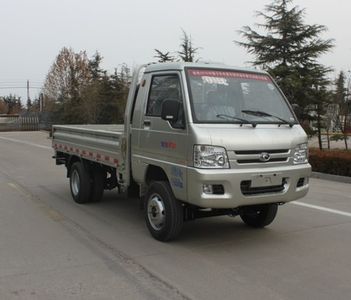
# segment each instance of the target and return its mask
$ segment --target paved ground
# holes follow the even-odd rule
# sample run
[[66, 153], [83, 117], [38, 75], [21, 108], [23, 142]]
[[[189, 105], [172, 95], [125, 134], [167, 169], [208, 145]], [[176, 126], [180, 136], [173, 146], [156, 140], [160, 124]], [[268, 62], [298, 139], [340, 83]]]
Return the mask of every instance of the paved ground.
[[138, 202], [109, 191], [101, 203], [79, 206], [71, 200], [64, 167], [54, 165], [49, 139], [43, 132], [25, 133], [0, 133], [0, 299], [319, 299], [350, 299], [351, 287], [351, 185], [315, 179], [311, 179], [311, 190], [308, 196], [298, 203], [282, 206], [275, 222], [268, 229], [256, 230], [246, 228], [238, 218], [221, 217], [188, 222], [180, 239], [175, 242], [164, 244], [152, 239], [145, 228], [142, 213], [138, 208]]

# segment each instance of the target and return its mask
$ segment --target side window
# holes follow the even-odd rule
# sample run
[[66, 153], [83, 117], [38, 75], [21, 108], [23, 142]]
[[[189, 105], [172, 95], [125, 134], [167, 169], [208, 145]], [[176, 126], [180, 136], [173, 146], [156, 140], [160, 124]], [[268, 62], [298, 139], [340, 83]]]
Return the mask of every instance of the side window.
[[165, 100], [176, 100], [183, 103], [180, 81], [178, 75], [159, 75], [152, 78], [151, 88], [148, 101], [146, 113], [147, 116], [157, 116], [157, 117], [161, 116], [161, 112], [162, 104]]

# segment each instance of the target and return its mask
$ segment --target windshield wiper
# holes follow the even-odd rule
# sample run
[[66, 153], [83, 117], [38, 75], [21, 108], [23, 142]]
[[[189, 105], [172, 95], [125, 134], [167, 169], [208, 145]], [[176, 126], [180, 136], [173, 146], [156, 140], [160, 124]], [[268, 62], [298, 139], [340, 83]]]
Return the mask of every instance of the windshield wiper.
[[245, 119], [244, 119], [237, 117], [229, 115], [223, 114], [217, 114], [216, 117], [218, 118], [225, 119], [229, 119], [227, 118], [235, 120], [242, 122], [241, 123], [240, 125], [244, 124], [248, 124], [253, 125], [251, 126], [255, 128], [257, 124], [255, 122], [251, 122]]
[[272, 117], [281, 121], [280, 125], [281, 124], [287, 124], [290, 126], [288, 127], [293, 127], [295, 123], [291, 122], [288, 121], [284, 119], [274, 115], [270, 114], [266, 112], [257, 110], [258, 111], [250, 110], [242, 110], [243, 113], [252, 115], [262, 117]]

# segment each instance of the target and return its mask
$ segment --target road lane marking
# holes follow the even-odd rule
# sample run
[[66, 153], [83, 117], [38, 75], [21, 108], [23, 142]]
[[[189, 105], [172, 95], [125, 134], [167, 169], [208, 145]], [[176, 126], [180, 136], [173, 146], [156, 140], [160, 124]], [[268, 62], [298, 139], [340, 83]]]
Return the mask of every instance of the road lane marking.
[[325, 207], [314, 205], [302, 202], [296, 201], [290, 203], [292, 204], [305, 207], [322, 211], [331, 213], [348, 217], [351, 217], [351, 213], [342, 211], [341, 210], [337, 210]]
[[14, 189], [22, 193], [24, 193], [24, 191], [22, 189], [21, 190], [19, 186], [14, 183], [10, 182], [7, 183], [7, 184]]
[[41, 211], [47, 216], [54, 221], [59, 222], [65, 219], [64, 215], [63, 215], [57, 210], [49, 206], [43, 202], [39, 200], [39, 199], [29, 192], [24, 188], [17, 184], [12, 182], [8, 182], [7, 185], [9, 186], [20, 193], [27, 198], [34, 202]]
[[16, 139], [5, 137], [0, 137], [0, 140], [10, 141], [12, 142], [28, 145], [33, 146], [38, 148], [47, 149], [51, 150], [52, 148], [48, 146], [41, 145], [26, 141]]

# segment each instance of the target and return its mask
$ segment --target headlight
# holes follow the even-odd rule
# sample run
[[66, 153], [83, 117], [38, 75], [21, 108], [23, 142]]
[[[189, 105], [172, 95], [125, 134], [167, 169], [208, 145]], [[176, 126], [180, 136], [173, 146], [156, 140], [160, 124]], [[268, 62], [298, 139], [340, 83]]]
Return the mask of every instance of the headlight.
[[214, 169], [225, 168], [229, 168], [229, 163], [227, 155], [225, 148], [221, 147], [202, 145], [195, 145], [194, 148], [194, 167], [199, 168], [210, 168]]
[[294, 151], [294, 162], [295, 164], [299, 164], [308, 163], [308, 146], [306, 142], [305, 144], [301, 144], [296, 147]]

